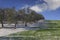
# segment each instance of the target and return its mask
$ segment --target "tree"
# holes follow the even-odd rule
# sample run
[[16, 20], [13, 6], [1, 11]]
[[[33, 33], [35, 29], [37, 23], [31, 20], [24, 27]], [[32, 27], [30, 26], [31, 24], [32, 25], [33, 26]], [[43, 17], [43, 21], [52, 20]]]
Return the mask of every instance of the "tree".
[[0, 9], [0, 21], [2, 25], [3, 28], [4, 26], [3, 27], [4, 16], [4, 10], [2, 9]]
[[16, 15], [17, 13], [15, 9], [13, 8], [7, 8], [5, 9], [5, 13], [6, 21], [9, 23], [15, 23], [15, 27], [13, 28], [16, 28], [16, 23], [17, 23], [16, 19]]
[[16, 28], [17, 21], [21, 21], [26, 24], [24, 25], [27, 26], [27, 23], [34, 22], [35, 22], [42, 19], [44, 20], [44, 19], [43, 15], [39, 14], [32, 10], [28, 8], [27, 11], [25, 8], [20, 10], [16, 11], [14, 7], [12, 8], [8, 8], [0, 9], [0, 21], [2, 25], [3, 28], [3, 21], [7, 21], [9, 23], [15, 23], [15, 27], [13, 28]]
[[39, 20], [44, 19], [43, 15], [39, 14], [34, 11], [30, 9], [28, 10], [30, 11], [32, 11], [27, 13], [26, 14], [25, 9], [23, 9], [19, 11], [19, 14], [21, 14], [23, 18], [22, 22], [23, 20], [25, 22], [25, 26], [27, 26], [27, 23], [30, 22], [35, 22]]
[[30, 14], [26, 14], [25, 20], [25, 24], [27, 27], [27, 23], [30, 22], [35, 22], [39, 20], [43, 20], [42, 19], [44, 20], [44, 17], [40, 14], [36, 13], [35, 11], [31, 11], [31, 13]]

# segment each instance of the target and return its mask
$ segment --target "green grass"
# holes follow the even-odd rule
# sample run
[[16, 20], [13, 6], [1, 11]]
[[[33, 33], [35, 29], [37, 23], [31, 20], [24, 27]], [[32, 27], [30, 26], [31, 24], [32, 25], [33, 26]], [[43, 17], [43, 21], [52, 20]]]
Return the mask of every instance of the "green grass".
[[50, 28], [60, 28], [60, 20], [48, 20], [44, 21], [49, 23], [45, 24]]
[[[22, 36], [20, 35], [25, 36], [38, 36], [35, 34], [39, 34], [38, 33], [40, 34], [38, 35], [43, 34], [48, 35], [49, 31], [51, 34], [56, 34], [54, 33], [59, 32], [60, 34], [59, 30], [60, 32], [60, 29], [46, 29], [42, 30], [36, 30], [24, 31], [20, 33], [20, 32], [14, 34], [8, 35], [11, 36]], [[41, 35], [41, 37], [42, 36], [44, 35]]]
[[[35, 30], [25, 31], [12, 34], [8, 35], [8, 37], [23, 37], [22, 40], [60, 40], [60, 21], [58, 20], [59, 21], [53, 20], [49, 21], [51, 20], [47, 20], [47, 22], [51, 22], [45, 25], [49, 25], [47, 26], [51, 29], [45, 29]], [[56, 29], [53, 29], [54, 28]]]
[[[60, 40], [60, 29], [30, 30], [30, 31], [24, 31], [20, 33], [20, 32], [13, 34], [9, 35], [9, 37], [21, 37], [21, 36], [24, 36], [23, 39], [25, 38], [25, 39], [28, 39], [28, 37], [31, 38], [31, 40], [33, 39], [36, 39], [36, 40], [48, 40], [51, 39], [51, 40], [57, 40], [58, 39]], [[32, 38], [31, 38], [32, 37]]]

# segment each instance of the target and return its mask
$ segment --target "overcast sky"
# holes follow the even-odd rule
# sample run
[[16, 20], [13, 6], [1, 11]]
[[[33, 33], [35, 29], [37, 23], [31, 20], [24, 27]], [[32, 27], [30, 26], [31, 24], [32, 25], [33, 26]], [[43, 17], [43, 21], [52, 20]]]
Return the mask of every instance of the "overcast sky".
[[60, 0], [0, 0], [0, 8], [15, 7], [16, 7], [17, 10], [25, 7], [31, 7], [29, 8], [37, 12], [38, 13], [42, 13], [40, 14], [44, 15], [45, 19], [48, 20], [60, 20]]

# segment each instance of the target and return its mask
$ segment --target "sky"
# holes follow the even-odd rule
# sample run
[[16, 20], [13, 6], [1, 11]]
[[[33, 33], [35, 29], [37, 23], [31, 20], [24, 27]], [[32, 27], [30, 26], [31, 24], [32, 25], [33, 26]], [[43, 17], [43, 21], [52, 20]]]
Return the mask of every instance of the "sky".
[[28, 7], [33, 10], [40, 14], [42, 14], [45, 18], [47, 20], [60, 20], [60, 0], [0, 0], [0, 8], [8, 8], [15, 7], [17, 11], [18, 10], [26, 7]]

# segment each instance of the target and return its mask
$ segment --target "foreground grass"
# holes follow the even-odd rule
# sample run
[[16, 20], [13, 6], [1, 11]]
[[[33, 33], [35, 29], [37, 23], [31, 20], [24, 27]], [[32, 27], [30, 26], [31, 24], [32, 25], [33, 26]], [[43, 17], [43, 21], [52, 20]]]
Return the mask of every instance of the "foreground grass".
[[[35, 39], [33, 40], [50, 40], [48, 39], [53, 40], [60, 40], [60, 29], [46, 29], [44, 30], [35, 30], [25, 31], [20, 33], [20, 32], [13, 34], [7, 36], [10, 37], [23, 37], [24, 40], [27, 39], [31, 40]], [[24, 39], [24, 38], [25, 38], [26, 39]], [[29, 39], [30, 38], [32, 39]]]
[[[48, 24], [46, 24], [50, 29], [39, 29], [39, 30], [30, 30], [30, 31], [23, 31], [23, 32], [18, 32], [18, 33], [10, 34], [10, 35], [8, 35], [7, 37], [14, 37], [14, 40], [60, 40], [60, 21], [59, 20], [58, 21], [57, 20], [46, 20], [46, 22], [49, 22]], [[15, 37], [18, 37], [18, 38], [15, 38]], [[20, 38], [20, 39], [19, 39]]]
[[[20, 35], [25, 36], [38, 36], [35, 34], [42, 34], [39, 36], [45, 35], [43, 34], [47, 35], [50, 34], [54, 36], [54, 35], [60, 34], [60, 29], [43, 29], [45, 30], [41, 29], [42, 30], [33, 30], [20, 32], [8, 35], [11, 36], [22, 36]], [[59, 36], [60, 36], [60, 35], [59, 35]]]

